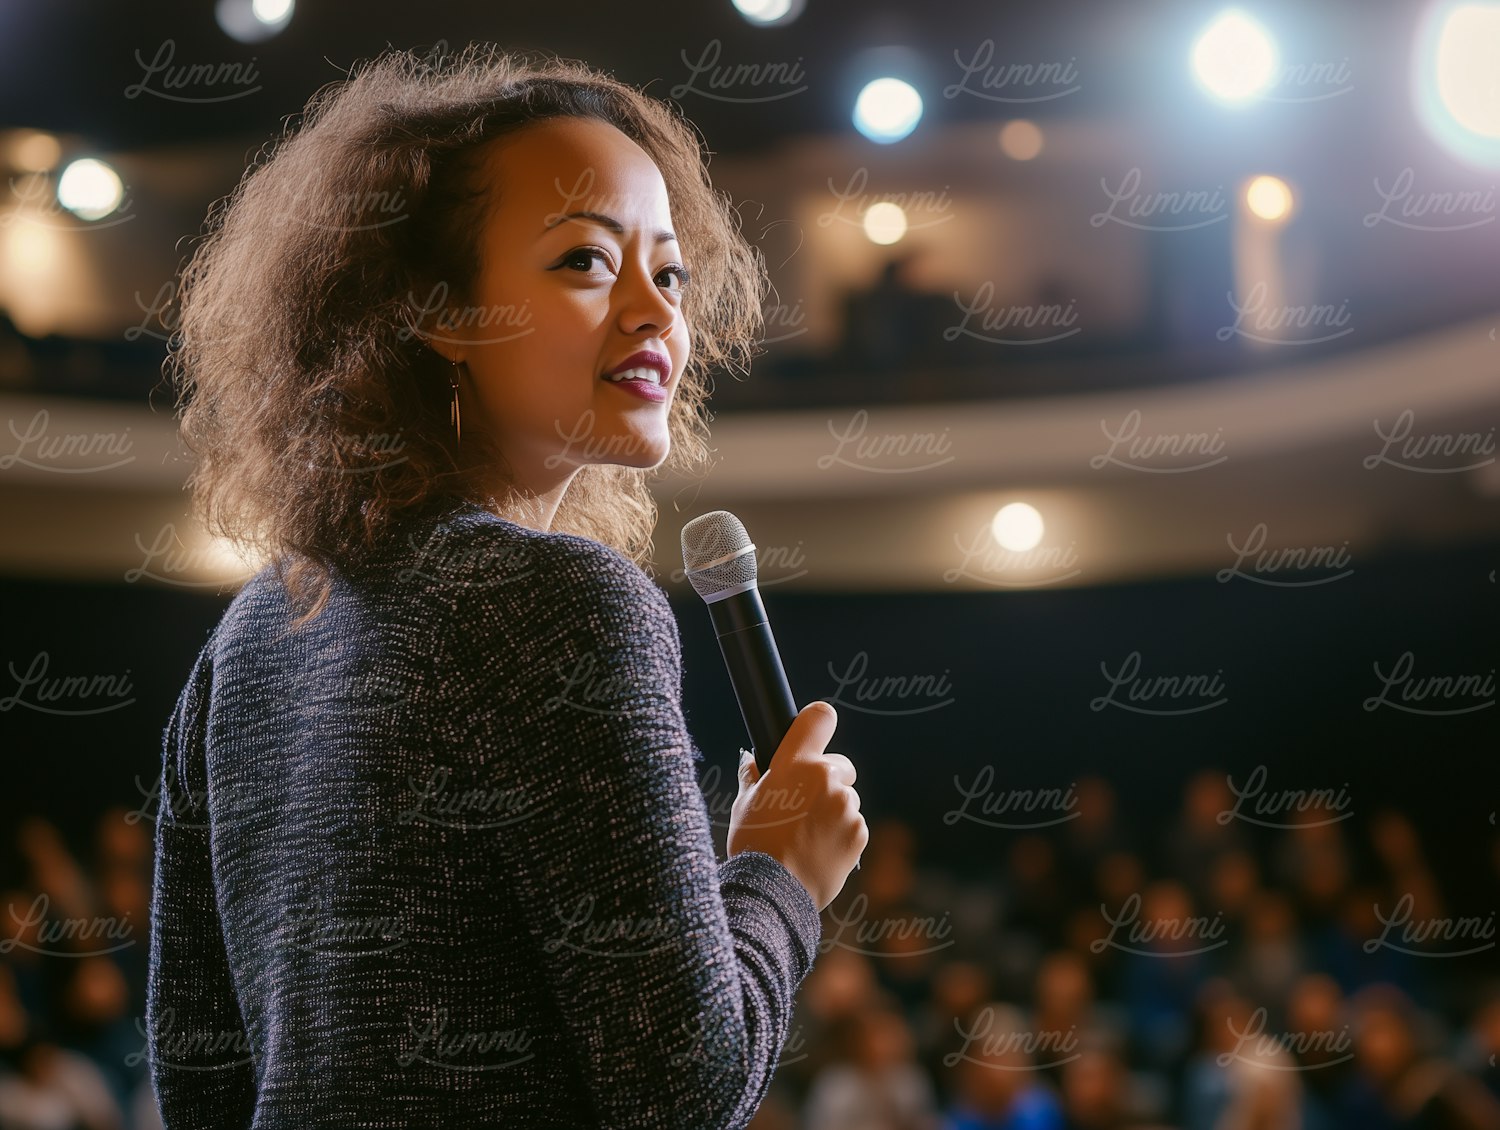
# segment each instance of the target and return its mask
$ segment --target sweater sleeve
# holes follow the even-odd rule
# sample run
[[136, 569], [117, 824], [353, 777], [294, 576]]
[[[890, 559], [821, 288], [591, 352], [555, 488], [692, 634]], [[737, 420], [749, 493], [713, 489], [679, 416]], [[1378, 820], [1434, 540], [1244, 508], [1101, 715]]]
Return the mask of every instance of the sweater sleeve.
[[526, 798], [523, 814], [488, 840], [499, 882], [511, 884], [538, 962], [572, 1039], [599, 1125], [613, 1127], [744, 1127], [765, 1095], [786, 1037], [796, 990], [812, 965], [822, 930], [809, 892], [776, 858], [745, 851], [718, 865], [682, 710], [680, 637], [666, 596], [638, 567], [607, 546], [570, 535], [536, 540], [534, 585], [496, 584], [456, 592], [439, 683], [447, 700], [440, 739], [477, 758], [510, 795]]
[[210, 862], [213, 799], [207, 796], [203, 740], [210, 662], [207, 647], [200, 654], [164, 733], [161, 790], [155, 833], [155, 863], [150, 920], [148, 997], [146, 1011], [147, 1049], [150, 1075], [165, 1130], [206, 1130], [250, 1126], [255, 1099], [254, 1065], [230, 975]]

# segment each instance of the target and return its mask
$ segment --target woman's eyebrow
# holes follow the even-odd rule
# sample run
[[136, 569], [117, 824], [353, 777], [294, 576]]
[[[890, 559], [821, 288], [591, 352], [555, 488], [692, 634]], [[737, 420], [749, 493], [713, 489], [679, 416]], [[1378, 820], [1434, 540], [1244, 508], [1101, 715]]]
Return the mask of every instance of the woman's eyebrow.
[[[566, 220], [573, 219], [582, 219], [592, 221], [618, 234], [623, 234], [625, 229], [619, 221], [607, 215], [590, 211], [576, 211], [563, 215], [559, 215], [548, 221], [543, 230], [542, 235]], [[654, 234], [654, 242], [658, 244], [676, 240], [675, 234], [665, 229], [659, 229]]]

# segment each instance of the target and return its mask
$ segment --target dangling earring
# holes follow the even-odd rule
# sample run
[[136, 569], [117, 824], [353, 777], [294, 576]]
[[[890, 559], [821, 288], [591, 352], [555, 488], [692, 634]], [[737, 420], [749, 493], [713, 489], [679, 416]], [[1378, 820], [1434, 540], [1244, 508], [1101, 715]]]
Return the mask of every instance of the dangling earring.
[[450, 376], [452, 391], [452, 399], [450, 411], [450, 420], [455, 432], [455, 444], [457, 445], [460, 439], [460, 419], [459, 388], [460, 372], [462, 368], [466, 368], [466, 363], [462, 360], [450, 362], [452, 370]]

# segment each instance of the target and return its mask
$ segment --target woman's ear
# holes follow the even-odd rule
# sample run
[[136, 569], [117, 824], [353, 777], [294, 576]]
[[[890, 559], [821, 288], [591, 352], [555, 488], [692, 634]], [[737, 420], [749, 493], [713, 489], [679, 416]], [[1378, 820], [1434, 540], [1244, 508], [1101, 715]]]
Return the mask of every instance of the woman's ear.
[[423, 339], [428, 348], [438, 355], [441, 359], [450, 364], [457, 364], [461, 359], [458, 348], [454, 343], [441, 340], [436, 341], [425, 337]]

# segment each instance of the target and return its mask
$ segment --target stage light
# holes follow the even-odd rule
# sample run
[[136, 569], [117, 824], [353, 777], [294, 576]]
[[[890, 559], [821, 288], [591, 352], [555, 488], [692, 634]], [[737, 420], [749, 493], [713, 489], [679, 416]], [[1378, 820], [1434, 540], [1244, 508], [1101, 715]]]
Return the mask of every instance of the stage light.
[[1253, 215], [1262, 220], [1272, 223], [1284, 222], [1290, 215], [1294, 201], [1292, 191], [1285, 181], [1273, 176], [1263, 175], [1253, 178], [1248, 184], [1244, 193], [1245, 205]]
[[1002, 129], [999, 136], [999, 143], [1002, 150], [1007, 156], [1019, 161], [1028, 161], [1039, 155], [1043, 148], [1044, 138], [1041, 129], [1031, 121], [1019, 119], [1007, 123]]
[[1437, 66], [1438, 91], [1442, 102], [1460, 126], [1483, 137], [1500, 138], [1500, 5], [1466, 4], [1449, 12], [1439, 39]]
[[771, 26], [789, 23], [799, 15], [803, 7], [803, 0], [733, 0], [733, 5], [746, 21], [757, 26]]
[[878, 202], [868, 207], [863, 216], [863, 228], [866, 235], [874, 244], [887, 245], [896, 243], [905, 235], [908, 224], [904, 210], [897, 204], [890, 202]]
[[289, 19], [293, 9], [293, 0], [252, 0], [251, 8], [252, 13], [259, 22], [268, 25], [283, 24]]
[[280, 32], [290, 23], [295, 7], [294, 0], [218, 0], [215, 7], [215, 17], [221, 29], [232, 38], [244, 43], [256, 43], [270, 38]]
[[1041, 541], [1044, 531], [1044, 523], [1041, 515], [1034, 507], [1025, 503], [1017, 502], [1008, 504], [999, 510], [992, 521], [992, 532], [996, 541], [1002, 548], [1015, 552], [1023, 552], [1035, 548]]
[[887, 77], [871, 81], [863, 88], [856, 101], [853, 117], [854, 126], [867, 138], [880, 143], [893, 143], [906, 137], [914, 130], [922, 115], [922, 99], [913, 86], [899, 79]]
[[1500, 167], [1500, 3], [1448, 3], [1430, 8], [1417, 42], [1413, 76], [1419, 113], [1428, 130], [1449, 150], [1481, 166]]
[[64, 170], [58, 180], [56, 193], [59, 203], [79, 217], [91, 221], [100, 219], [115, 211], [123, 198], [123, 187], [119, 177], [110, 166], [96, 159], [86, 158], [73, 161]]
[[1211, 94], [1227, 102], [1242, 102], [1264, 92], [1273, 82], [1277, 61], [1277, 52], [1274, 42], [1263, 27], [1239, 9], [1229, 9], [1214, 20], [1198, 39], [1192, 51], [1192, 68], [1197, 79]]

